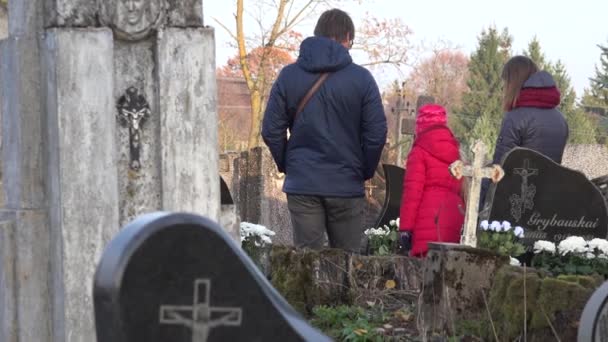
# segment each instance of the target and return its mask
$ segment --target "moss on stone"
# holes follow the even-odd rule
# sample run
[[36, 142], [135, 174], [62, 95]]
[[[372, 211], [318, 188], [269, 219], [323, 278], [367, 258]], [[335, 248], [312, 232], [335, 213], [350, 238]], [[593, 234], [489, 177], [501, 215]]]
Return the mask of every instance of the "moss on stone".
[[326, 249], [321, 251], [307, 250], [297, 250], [292, 247], [274, 246], [270, 254], [271, 264], [270, 278], [273, 285], [294, 308], [305, 316], [309, 316], [314, 306], [323, 305], [352, 304], [352, 295], [348, 289], [346, 282], [348, 272], [347, 265], [347, 255], [344, 251], [333, 249]]
[[[494, 324], [498, 336], [505, 340], [514, 340], [523, 335], [525, 326], [529, 341], [543, 341], [556, 339], [550, 325], [555, 328], [561, 340], [576, 340], [577, 322], [584, 307], [592, 292], [600, 283], [597, 278], [586, 276], [561, 276], [557, 278], [548, 277], [543, 273], [529, 268], [525, 275], [525, 283], [523, 268], [507, 266], [499, 270], [490, 293], [489, 305], [491, 317], [486, 317], [482, 336], [487, 339], [494, 339], [494, 333], [491, 327], [490, 318]], [[526, 305], [524, 311], [524, 292]]]

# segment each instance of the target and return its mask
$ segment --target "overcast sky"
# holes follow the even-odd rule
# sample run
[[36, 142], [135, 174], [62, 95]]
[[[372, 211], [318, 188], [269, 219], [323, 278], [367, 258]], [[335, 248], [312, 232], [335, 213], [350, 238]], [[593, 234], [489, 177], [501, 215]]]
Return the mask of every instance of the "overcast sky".
[[[608, 44], [608, 0], [579, 0], [574, 2], [559, 0], [512, 0], [508, 1], [482, 0], [363, 0], [362, 4], [349, 6], [345, 10], [349, 12], [356, 23], [369, 12], [379, 18], [389, 18], [400, 17], [414, 32], [411, 40], [416, 44], [423, 42], [430, 44], [441, 40], [450, 42], [468, 55], [476, 48], [478, 35], [484, 27], [494, 25], [500, 29], [507, 27], [514, 39], [513, 46], [514, 53], [521, 53], [531, 39], [536, 36], [540, 42], [547, 58], [551, 60], [561, 59], [566, 66], [578, 96], [589, 83], [588, 78], [593, 75], [595, 66], [599, 61], [600, 51], [596, 44]], [[228, 57], [235, 55], [235, 50], [228, 46], [229, 35], [213, 21], [215, 17], [233, 30], [235, 25], [233, 16], [236, 6], [236, 0], [204, 1], [205, 20], [207, 24], [216, 27], [217, 65], [222, 66]], [[305, 36], [312, 34], [312, 27], [316, 18], [298, 28]], [[399, 75], [387, 75], [385, 71], [382, 75], [377, 75], [382, 83]], [[245, 6], [254, 0], [245, 0]], [[247, 31], [256, 27], [246, 27]]]

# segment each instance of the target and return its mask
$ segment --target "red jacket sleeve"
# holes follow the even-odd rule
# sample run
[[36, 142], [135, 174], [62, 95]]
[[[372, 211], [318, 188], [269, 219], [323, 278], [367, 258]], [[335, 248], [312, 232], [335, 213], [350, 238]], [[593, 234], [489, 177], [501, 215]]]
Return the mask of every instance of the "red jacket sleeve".
[[424, 151], [418, 147], [414, 146], [411, 151], [407, 160], [403, 186], [402, 198], [400, 210], [400, 230], [404, 230], [411, 231], [414, 227], [420, 203], [423, 195], [425, 180], [425, 173], [426, 171]]

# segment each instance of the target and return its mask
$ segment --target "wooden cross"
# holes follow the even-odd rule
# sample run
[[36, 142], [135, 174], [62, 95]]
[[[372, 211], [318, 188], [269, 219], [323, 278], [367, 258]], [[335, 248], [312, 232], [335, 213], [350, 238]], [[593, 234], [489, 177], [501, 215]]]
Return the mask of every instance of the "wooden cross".
[[449, 166], [450, 172], [455, 178], [460, 179], [464, 176], [471, 178], [470, 186], [468, 196], [466, 200], [466, 210], [464, 228], [461, 238], [461, 244], [467, 245], [472, 247], [476, 247], [477, 240], [476, 236], [479, 202], [480, 198], [481, 184], [483, 178], [490, 178], [495, 184], [504, 177], [504, 171], [500, 165], [495, 164], [489, 167], [483, 167], [484, 158], [488, 149], [482, 141], [477, 141], [472, 149], [474, 156], [473, 165], [465, 165], [461, 160], [457, 160]]
[[240, 326], [242, 322], [242, 309], [234, 307], [214, 307], [210, 306], [210, 297], [211, 281], [208, 279], [196, 279], [194, 285], [194, 293], [192, 305], [179, 306], [175, 305], [162, 305], [160, 308], [160, 324], [167, 324], [182, 325], [188, 327], [192, 330], [192, 342], [206, 342], [211, 329], [220, 326]]

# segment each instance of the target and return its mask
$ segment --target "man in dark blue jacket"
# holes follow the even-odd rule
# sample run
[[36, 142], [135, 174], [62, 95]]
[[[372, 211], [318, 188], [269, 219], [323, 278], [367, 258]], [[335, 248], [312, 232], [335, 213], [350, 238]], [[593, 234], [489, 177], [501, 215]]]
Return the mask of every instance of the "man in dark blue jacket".
[[[287, 195], [296, 247], [322, 248], [326, 232], [331, 247], [357, 252], [361, 250], [365, 201], [364, 196], [364, 182], [373, 176], [385, 144], [387, 130], [385, 114], [377, 84], [369, 71], [353, 63], [349, 52], [354, 36], [354, 25], [347, 13], [335, 8], [322, 14], [317, 23], [313, 36], [302, 41], [297, 62], [285, 67], [272, 87], [262, 125], [262, 136], [270, 150], [279, 170], [286, 174], [283, 190]], [[327, 77], [300, 112], [296, 113], [303, 99], [321, 75], [326, 73]]]

